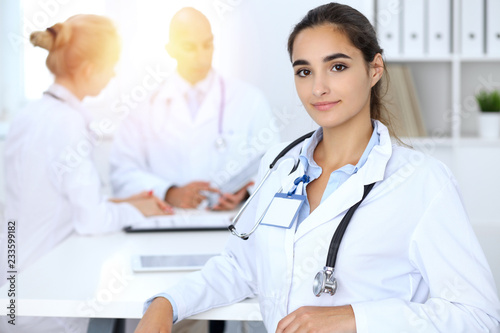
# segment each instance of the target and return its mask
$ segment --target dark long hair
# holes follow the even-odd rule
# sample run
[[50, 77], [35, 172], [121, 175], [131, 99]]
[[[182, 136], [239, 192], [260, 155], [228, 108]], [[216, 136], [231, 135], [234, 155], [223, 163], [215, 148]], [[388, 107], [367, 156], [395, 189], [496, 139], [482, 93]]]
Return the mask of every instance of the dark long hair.
[[[332, 25], [338, 31], [346, 35], [354, 46], [361, 51], [368, 68], [370, 64], [378, 53], [383, 54], [383, 49], [379, 46], [375, 30], [367, 18], [357, 10], [349, 6], [337, 3], [329, 3], [310, 10], [302, 20], [295, 26], [290, 35], [288, 41], [288, 51], [291, 61], [293, 51], [294, 41], [299, 33], [306, 29], [328, 24]], [[383, 95], [387, 92], [388, 76], [384, 62], [384, 72], [385, 80], [380, 80], [371, 88], [370, 105], [370, 115], [372, 119], [379, 120], [387, 126], [391, 134], [399, 140], [394, 133], [390, 120], [390, 116], [382, 101]]]

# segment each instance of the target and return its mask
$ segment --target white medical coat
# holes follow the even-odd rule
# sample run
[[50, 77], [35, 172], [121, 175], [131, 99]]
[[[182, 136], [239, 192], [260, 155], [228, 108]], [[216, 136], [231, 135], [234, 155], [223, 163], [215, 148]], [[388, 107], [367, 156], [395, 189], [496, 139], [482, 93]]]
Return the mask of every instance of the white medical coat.
[[[185, 97], [175, 83], [181, 78], [167, 79], [148, 101], [132, 112], [123, 122], [120, 130], [116, 136], [110, 157], [111, 171], [111, 181], [115, 195], [119, 197], [126, 197], [138, 191], [151, 190], [160, 198], [164, 198], [167, 190], [171, 185], [183, 186], [194, 181], [209, 181], [215, 186], [220, 186], [240, 171], [256, 156], [265, 152], [270, 147], [279, 141], [279, 130], [272, 118], [271, 110], [263, 94], [254, 87], [238, 80], [226, 78], [215, 73], [212, 83], [195, 117], [191, 116]], [[217, 150], [215, 144], [220, 131], [228, 147], [222, 152]], [[225, 89], [221, 127], [219, 121], [221, 109], [221, 78]]]
[[[144, 217], [135, 207], [126, 203], [117, 204], [109, 202], [101, 193], [101, 182], [92, 158], [93, 147], [103, 142], [97, 134], [89, 132], [88, 124], [90, 119], [86, 111], [75, 96], [62, 86], [55, 84], [47, 90], [65, 101], [64, 102], [47, 95], [29, 105], [17, 115], [12, 124], [5, 143], [5, 167], [6, 199], [5, 218], [17, 220], [17, 268], [22, 271], [74, 232], [85, 234], [101, 233], [120, 230], [124, 226], [143, 221]], [[72, 324], [70, 320], [54, 318], [40, 318], [34, 322], [25, 317], [18, 317], [15, 332], [57, 332], [57, 327], [64, 331], [79, 332], [86, 332], [86, 320], [80, 325], [81, 319]], [[72, 265], [78, 265], [79, 256], [85, 256], [85, 249], [80, 253], [74, 253], [74, 262], [64, 263], [70, 270]], [[6, 271], [2, 269], [1, 285], [6, 281], [3, 277]], [[84, 327], [80, 329], [69, 330], [74, 325]], [[0, 252], [5, 251], [6, 247], [2, 245]], [[22, 290], [22, 279], [18, 286]]]
[[[387, 128], [379, 123], [380, 145], [374, 147], [364, 166], [318, 206], [297, 228], [286, 229], [263, 225], [246, 241], [231, 236], [223, 254], [210, 260], [200, 272], [193, 273], [176, 286], [165, 291], [177, 302], [179, 320], [213, 307], [225, 305], [250, 297], [258, 296], [264, 322], [268, 331], [273, 333], [282, 318], [302, 306], [335, 306], [352, 304], [358, 333], [417, 332], [499, 332], [500, 306], [492, 274], [467, 218], [455, 180], [447, 167], [438, 161], [421, 153], [391, 144]], [[338, 286], [336, 295], [314, 296], [312, 289], [314, 277], [325, 265], [329, 245], [335, 230], [347, 210], [362, 198], [364, 185], [374, 182], [375, 186], [356, 212], [341, 242], [335, 269]], [[285, 157], [276, 171], [263, 186], [252, 211], [245, 213], [237, 227], [240, 232], [249, 231], [281, 185], [287, 190], [293, 180], [304, 173], [302, 165], [292, 175], [287, 176], [293, 165], [293, 159]], [[261, 175], [284, 145], [269, 150], [261, 164]], [[297, 158], [300, 146], [287, 155]]]

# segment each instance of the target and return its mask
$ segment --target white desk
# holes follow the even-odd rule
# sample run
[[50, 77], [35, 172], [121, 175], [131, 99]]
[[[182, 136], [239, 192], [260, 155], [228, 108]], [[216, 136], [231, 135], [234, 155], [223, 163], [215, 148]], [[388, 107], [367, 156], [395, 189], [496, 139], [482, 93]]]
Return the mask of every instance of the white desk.
[[[223, 249], [226, 239], [231, 235], [226, 231], [210, 231], [208, 232], [191, 232], [145, 233], [130, 234], [120, 233], [102, 236], [81, 236], [73, 235], [29, 268], [19, 274], [17, 283], [17, 316], [89, 317], [94, 318], [141, 318], [144, 300], [174, 284], [186, 273], [176, 272], [134, 273], [131, 268], [130, 258], [134, 254], [163, 254], [218, 253]], [[229, 306], [218, 308], [193, 316], [192, 319], [235, 320], [246, 321], [262, 320], [257, 300], [251, 299]], [[0, 290], [0, 307], [5, 309], [8, 303], [6, 284]]]

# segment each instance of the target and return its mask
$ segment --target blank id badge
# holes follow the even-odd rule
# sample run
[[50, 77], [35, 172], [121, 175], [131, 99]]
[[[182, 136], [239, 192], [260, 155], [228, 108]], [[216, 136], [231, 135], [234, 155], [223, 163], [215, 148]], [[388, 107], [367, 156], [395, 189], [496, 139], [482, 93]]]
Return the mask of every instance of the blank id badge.
[[273, 198], [266, 212], [261, 224], [270, 226], [288, 229], [291, 228], [296, 218], [301, 207], [304, 203], [306, 199], [306, 195], [298, 195], [294, 194], [290, 196], [285, 193], [277, 193]]

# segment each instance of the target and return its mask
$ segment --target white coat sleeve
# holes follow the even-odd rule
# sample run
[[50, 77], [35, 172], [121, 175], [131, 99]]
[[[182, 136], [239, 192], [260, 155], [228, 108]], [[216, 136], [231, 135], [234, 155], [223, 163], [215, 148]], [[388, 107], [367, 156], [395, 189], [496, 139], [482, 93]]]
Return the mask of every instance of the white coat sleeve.
[[134, 207], [127, 203], [116, 204], [107, 200], [101, 191], [101, 182], [95, 165], [92, 159], [90, 151], [82, 149], [87, 139], [82, 134], [86, 129], [80, 124], [75, 124], [73, 118], [66, 121], [61, 120], [62, 124], [59, 136], [62, 142], [67, 142], [65, 149], [57, 154], [59, 159], [51, 164], [51, 181], [65, 198], [69, 204], [75, 229], [79, 234], [92, 234], [110, 232], [121, 230], [123, 227], [144, 221], [143, 215]]
[[409, 250], [410, 260], [428, 285], [430, 292], [428, 300], [423, 304], [414, 302], [410, 299], [389, 299], [352, 304], [358, 333], [389, 332], [443, 332], [500, 332], [500, 305], [492, 275], [480, 246], [470, 225], [454, 180], [450, 179], [435, 196], [419, 222], [413, 234]]
[[[255, 257], [256, 250], [255, 245], [255, 237], [251, 237], [247, 240], [243, 240], [234, 236], [230, 235], [224, 251], [221, 255], [210, 259], [201, 271], [192, 273], [183, 278], [181, 282], [165, 291], [176, 303], [178, 313], [178, 321], [193, 315], [213, 308], [232, 304], [257, 295], [257, 285]], [[237, 224], [237, 229], [241, 232], [249, 231], [254, 224], [256, 217], [256, 208], [259, 197], [258, 193]], [[258, 180], [262, 178], [263, 170], [266, 171], [268, 163], [261, 162]]]
[[141, 192], [153, 190], [154, 194], [164, 200], [166, 192], [174, 183], [161, 177], [151, 172], [148, 165], [146, 149], [147, 141], [148, 121], [145, 110], [150, 104], [145, 103], [123, 120], [121, 126], [114, 139], [110, 155], [110, 179], [114, 195], [120, 198], [125, 198]]

